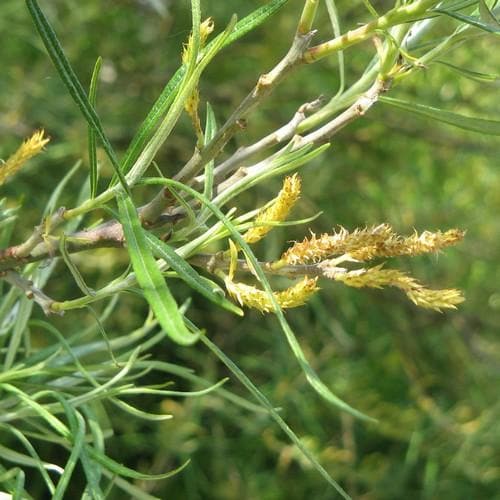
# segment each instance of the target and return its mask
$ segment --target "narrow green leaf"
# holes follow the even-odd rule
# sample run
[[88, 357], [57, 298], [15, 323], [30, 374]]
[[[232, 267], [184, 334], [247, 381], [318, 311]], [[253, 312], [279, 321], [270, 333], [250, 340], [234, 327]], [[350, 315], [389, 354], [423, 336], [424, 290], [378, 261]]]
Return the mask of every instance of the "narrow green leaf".
[[52, 495], [55, 490], [55, 486], [46, 469], [46, 464], [42, 461], [34, 447], [25, 435], [21, 431], [10, 425], [3, 425], [2, 427], [16, 436], [26, 449], [32, 458], [34, 462], [32, 464], [37, 468], [45, 483], [48, 489]]
[[192, 43], [191, 60], [187, 62], [187, 69], [188, 73], [193, 70], [195, 65], [197, 61], [200, 48], [200, 41], [201, 37], [200, 35], [201, 13], [200, 0], [191, 0], [192, 24]]
[[17, 312], [16, 319], [5, 356], [5, 359], [2, 371], [4, 374], [9, 371], [18, 355], [18, 351], [23, 337], [26, 333], [26, 326], [31, 315], [34, 302], [24, 295], [19, 300], [19, 307]]
[[25, 490], [24, 486], [25, 484], [25, 475], [24, 471], [20, 470], [19, 471], [16, 480], [16, 484], [13, 496], [12, 495], [12, 500], [23, 500], [26, 498], [30, 498]]
[[238, 367], [233, 361], [229, 358], [212, 342], [206, 336], [202, 336], [201, 340], [229, 369], [236, 377], [268, 412], [283, 431], [301, 452], [304, 456], [329, 484], [345, 499], [350, 499], [350, 497], [322, 466], [314, 455], [304, 444], [278, 413], [266, 397]]
[[486, 23], [492, 26], [496, 26], [498, 28], [500, 27], [500, 23], [488, 6], [485, 1], [486, 0], [479, 0], [479, 10], [481, 19]]
[[441, 109], [421, 104], [409, 102], [387, 97], [380, 97], [379, 101], [418, 115], [423, 117], [428, 118], [455, 126], [463, 129], [490, 135], [500, 135], [500, 121], [470, 117], [458, 114]]
[[118, 201], [120, 220], [123, 226], [124, 234], [133, 268], [138, 282], [147, 300], [160, 324], [170, 338], [175, 342], [182, 345], [191, 345], [198, 339], [198, 335], [193, 335], [185, 326], [183, 318], [175, 301], [169, 290], [152, 254], [135, 208], [130, 198], [123, 196], [119, 196]]
[[487, 32], [495, 34], [500, 34], [500, 27], [497, 22], [497, 24], [491, 24], [481, 19], [481, 17], [471, 16], [465, 15], [454, 11], [442, 9], [434, 9], [433, 12], [437, 12], [448, 16], [456, 19], [462, 22]]
[[472, 80], [484, 83], [496, 82], [496, 81], [500, 80], [500, 74], [490, 74], [472, 71], [465, 68], [460, 67], [456, 66], [444, 61], [437, 60], [435, 63], [443, 65], [451, 69], [461, 75]]
[[87, 95], [65, 55], [61, 45], [58, 40], [55, 32], [40, 8], [36, 0], [26, 0], [27, 6], [36, 28], [45, 46], [50, 57], [69, 93], [79, 108], [81, 112], [101, 142], [106, 153], [124, 190], [128, 192], [128, 187], [124, 177], [120, 170], [119, 163], [115, 153], [103, 129], [99, 118], [94, 108], [89, 101]]
[[173, 418], [173, 416], [168, 414], [155, 414], [142, 410], [122, 401], [118, 398], [110, 397], [108, 401], [112, 403], [122, 410], [135, 418], [137, 418], [149, 421], [163, 421], [168, 420]]
[[[338, 10], [336, 4], [334, 0], [325, 0], [326, 5], [335, 38], [341, 36], [340, 18], [338, 14]], [[344, 53], [341, 49], [337, 53], [338, 64], [339, 70], [339, 88], [333, 98], [340, 95], [344, 91], [345, 85], [345, 72]], [[368, 2], [369, 6], [371, 4]]]
[[196, 270], [181, 257], [167, 244], [150, 233], [146, 232], [146, 238], [153, 253], [159, 258], [163, 259], [179, 276], [184, 281], [192, 288], [217, 305], [242, 317], [244, 312], [234, 304], [225, 298], [223, 289], [217, 286], [214, 288], [213, 283], [199, 275]]
[[81, 453], [84, 447], [85, 431], [85, 423], [81, 415], [74, 410], [60, 394], [54, 392], [54, 397], [59, 400], [68, 419], [70, 430], [70, 437], [71, 451], [63, 472], [57, 484], [56, 489], [51, 500], [62, 500], [70, 483], [73, 472], [80, 458]]
[[[204, 136], [204, 147], [212, 140], [216, 133], [217, 129], [217, 125], [215, 115], [211, 106], [207, 101], [206, 110], [206, 120]], [[204, 171], [204, 195], [206, 198], [211, 200], [213, 196], [214, 168], [214, 160], [210, 160], [205, 166]]]
[[168, 478], [180, 472], [188, 465], [190, 461], [187, 461], [179, 467], [166, 473], [160, 474], [147, 474], [141, 473], [127, 467], [126, 467], [94, 449], [90, 447], [88, 449], [89, 456], [111, 472], [119, 476], [142, 480], [159, 480]]
[[35, 401], [31, 395], [28, 395], [11, 384], [4, 383], [0, 386], [6, 391], [15, 394], [18, 398], [22, 400], [24, 404], [32, 409], [36, 414], [47, 422], [57, 433], [66, 438], [70, 435], [69, 430], [64, 424], [42, 405]]
[[80, 289], [84, 295], [93, 296], [95, 295], [95, 291], [89, 288], [86, 284], [81, 274], [76, 266], [73, 262], [67, 250], [66, 245], [66, 235], [63, 233], [60, 238], [60, 242], [59, 247], [61, 255], [65, 263], [72, 275], [77, 285]]
[[[96, 136], [93, 128], [89, 124], [88, 129], [88, 144], [89, 166], [90, 197], [93, 198], [97, 195], [98, 181], [98, 166], [97, 159]], [[95, 110], [96, 104], [97, 88], [97, 84], [102, 64], [102, 58], [99, 56], [96, 61], [92, 75], [89, 92], [89, 101]]]
[[180, 190], [184, 190], [203, 204], [221, 221], [228, 230], [233, 240], [240, 246], [254, 270], [257, 277], [259, 279], [273, 304], [275, 312], [283, 332], [293, 353], [302, 369], [310, 385], [326, 400], [340, 409], [349, 413], [358, 418], [374, 422], [375, 420], [350, 406], [331, 392], [325, 384], [320, 379], [307, 360], [296, 338], [287, 321], [281, 308], [277, 302], [270, 285], [253, 252], [229, 219], [225, 216], [215, 204], [193, 189], [177, 181], [171, 179], [157, 178], [142, 179], [144, 184], [160, 184], [174, 187]]
[[[81, 461], [87, 481], [86, 489], [89, 497], [94, 500], [104, 500], [105, 496], [102, 491], [100, 486], [100, 482], [103, 472], [101, 466], [94, 461], [90, 460], [86, 447], [82, 450], [81, 457]], [[84, 415], [92, 437], [92, 441], [89, 441], [89, 446], [92, 444], [100, 453], [104, 453], [104, 437], [103, 430], [98, 418], [88, 404], [80, 408]]]

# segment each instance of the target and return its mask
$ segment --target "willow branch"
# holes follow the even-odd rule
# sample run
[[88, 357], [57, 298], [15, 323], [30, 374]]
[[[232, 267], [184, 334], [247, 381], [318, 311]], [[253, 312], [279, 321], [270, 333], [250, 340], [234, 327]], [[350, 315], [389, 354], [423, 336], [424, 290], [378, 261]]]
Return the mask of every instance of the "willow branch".
[[244, 118], [267, 97], [292, 70], [303, 62], [303, 56], [316, 32], [312, 31], [304, 34], [297, 32], [291, 47], [283, 59], [268, 73], [261, 75], [257, 83], [251, 92], [244, 99], [211, 141], [202, 150], [196, 150], [192, 157], [188, 162], [177, 174], [173, 179], [183, 182], [188, 182], [199, 173], [205, 164], [216, 157], [236, 132], [244, 126]]
[[[284, 143], [291, 139], [295, 134], [300, 124], [306, 119], [307, 115], [319, 109], [323, 102], [323, 98], [321, 97], [313, 101], [302, 105], [288, 123], [264, 137], [252, 145], [240, 148], [233, 155], [218, 166], [214, 168], [214, 180], [216, 184], [225, 176], [244, 164], [249, 159], [276, 145]], [[203, 174], [195, 179], [198, 183], [202, 183], [204, 179]]]
[[[266, 274], [284, 276], [292, 278], [306, 276], [313, 277], [320, 276], [324, 276], [323, 270], [317, 264], [285, 265], [278, 268], [273, 267], [271, 262], [259, 262], [259, 264]], [[205, 254], [201, 253], [194, 256], [190, 257], [189, 262], [192, 266], [200, 267], [215, 275], [219, 271], [228, 271], [230, 266], [230, 259], [222, 252], [214, 254]], [[248, 266], [248, 262], [244, 259], [238, 259], [236, 268], [240, 271], [252, 273], [252, 269]]]
[[50, 314], [52, 312], [52, 305], [56, 302], [49, 297], [41, 290], [34, 286], [33, 282], [23, 277], [23, 276], [12, 270], [7, 270], [0, 272], [0, 278], [12, 285], [22, 290], [28, 298], [34, 300], [42, 309], [46, 315]]

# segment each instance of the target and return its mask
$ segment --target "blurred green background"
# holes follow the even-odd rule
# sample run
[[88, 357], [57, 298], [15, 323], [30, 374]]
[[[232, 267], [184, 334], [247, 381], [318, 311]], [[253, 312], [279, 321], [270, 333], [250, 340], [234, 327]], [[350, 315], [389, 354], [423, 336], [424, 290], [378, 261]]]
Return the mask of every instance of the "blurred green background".
[[[351, 228], [389, 221], [401, 233], [457, 227], [467, 230], [465, 242], [441, 255], [402, 260], [398, 264], [432, 287], [464, 289], [467, 300], [457, 311], [441, 314], [418, 309], [397, 291], [351, 290], [339, 284], [322, 282], [322, 291], [309, 306], [288, 312], [288, 318], [313, 366], [331, 389], [351, 405], [380, 420], [378, 425], [360, 423], [328, 406], [309, 388], [274, 318], [249, 311], [243, 321], [215, 309], [195, 295], [190, 315], [282, 411], [282, 416], [307, 443], [329, 472], [356, 499], [500, 499], [500, 345], [497, 339], [500, 325], [500, 204], [499, 139], [423, 120], [379, 103], [369, 114], [338, 134], [328, 152], [302, 170], [304, 193], [294, 216], [300, 218], [324, 212], [310, 227], [317, 233], [339, 225]], [[140, 399], [152, 411], [170, 411], [176, 418], [163, 424], [148, 424], [117, 413], [113, 418], [116, 432], [106, 447], [112, 457], [146, 472], [162, 472], [191, 457], [190, 467], [170, 480], [140, 485], [158, 498], [217, 499], [330, 499], [336, 496], [306, 463], [271, 419], [233, 406], [214, 395], [182, 400]], [[162, 88], [179, 63], [181, 47], [189, 32], [190, 14], [187, 0], [41, 1], [81, 81], [87, 86], [97, 55], [104, 60], [97, 107], [113, 145], [122, 152]], [[37, 35], [23, 2], [4, 0], [0, 4], [1, 59], [0, 86], [0, 157], [5, 159], [31, 131], [42, 126], [52, 138], [47, 150], [3, 188], [3, 195], [24, 205], [13, 239], [20, 242], [37, 222], [54, 186], [79, 158], [85, 166], [70, 183], [62, 203], [70, 205], [86, 174], [86, 124], [63, 87]], [[288, 48], [302, 2], [292, 0], [270, 22], [221, 53], [202, 77], [202, 101], [210, 100], [220, 123], [249, 91], [261, 72], [268, 71]], [[497, 118], [500, 111], [499, 80], [485, 85], [461, 77], [444, 66], [433, 65], [392, 90], [390, 95], [474, 116]], [[247, 131], [234, 139], [226, 151], [255, 140], [288, 120], [301, 103], [336, 92], [339, 83], [335, 57], [298, 71], [250, 118]], [[214, 381], [228, 375], [227, 371], [202, 345], [182, 349], [166, 341], [154, 354], [161, 360], [179, 363]], [[466, 44], [445, 57], [447, 61], [474, 71], [494, 73], [500, 64], [499, 40], [488, 37]], [[173, 173], [190, 157], [194, 143], [189, 121], [184, 118], [156, 161], [167, 175]], [[125, 262], [121, 252], [100, 251], [77, 260], [90, 286], [102, 286]], [[110, 335], [124, 334], [142, 322], [146, 309], [143, 301], [127, 296], [106, 328]], [[256, 0], [202, 1], [205, 16], [212, 15], [220, 31], [235, 11], [241, 17], [264, 3]], [[258, 249], [260, 257], [276, 258], [288, 240], [304, 237], [308, 227], [275, 230]], [[348, 83], [356, 80], [374, 51], [368, 42], [345, 52]], [[369, 19], [361, 2], [340, 1], [337, 6], [346, 29]], [[280, 185], [279, 180], [259, 187], [240, 200], [242, 208], [256, 207], [274, 196]], [[47, 292], [60, 299], [79, 295], [63, 265]], [[53, 320], [63, 332], [94, 321], [86, 312], [76, 312]], [[320, 9], [318, 40], [331, 36], [325, 11]], [[226, 387], [246, 397], [245, 390], [232, 379]], [[189, 292], [178, 284], [177, 299], [185, 298]], [[31, 480], [35, 498], [38, 480], [35, 473]], [[374, 2], [382, 11], [390, 2]], [[56, 452], [47, 446], [44, 459]]]

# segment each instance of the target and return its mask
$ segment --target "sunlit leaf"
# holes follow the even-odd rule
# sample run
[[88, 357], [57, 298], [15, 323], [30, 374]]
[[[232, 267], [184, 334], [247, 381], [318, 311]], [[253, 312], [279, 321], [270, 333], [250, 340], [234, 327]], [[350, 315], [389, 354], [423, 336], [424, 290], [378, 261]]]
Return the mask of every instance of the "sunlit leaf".
[[194, 343], [199, 337], [189, 332], [184, 323], [182, 315], [163, 277], [153, 256], [145, 234], [139, 220], [135, 206], [129, 197], [119, 196], [118, 201], [120, 218], [132, 265], [138, 282], [147, 300], [160, 324], [170, 338], [175, 342], [182, 345], [189, 345]]

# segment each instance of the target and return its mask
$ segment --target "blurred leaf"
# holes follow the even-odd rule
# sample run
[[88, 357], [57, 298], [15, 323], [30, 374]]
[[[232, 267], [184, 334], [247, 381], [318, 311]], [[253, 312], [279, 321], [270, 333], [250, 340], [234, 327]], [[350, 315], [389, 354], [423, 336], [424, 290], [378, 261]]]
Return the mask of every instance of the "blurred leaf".
[[206, 336], [202, 336], [201, 341], [223, 362], [238, 379], [256, 399], [269, 413], [283, 431], [312, 465], [317, 472], [344, 498], [349, 500], [351, 498], [334, 479], [329, 474], [279, 414], [266, 397], [252, 382], [238, 366], [218, 348], [218, 346], [209, 340]]
[[440, 60], [434, 62], [444, 66], [445, 66], [451, 69], [461, 75], [472, 80], [477, 81], [482, 83], [487, 82], [494, 82], [500, 80], [500, 75], [496, 74], [490, 74], [477, 72], [469, 70], [465, 68], [459, 67], [444, 61], [438, 61]]
[[380, 97], [379, 101], [418, 115], [455, 126], [463, 129], [490, 135], [500, 135], [500, 121], [469, 117], [426, 105], [404, 101], [397, 99], [386, 97]]
[[168, 472], [160, 474], [144, 474], [131, 469], [119, 463], [94, 449], [89, 446], [88, 451], [90, 457], [99, 463], [111, 472], [117, 475], [130, 478], [144, 480], [149, 480], [153, 481], [168, 478], [179, 473], [189, 464], [189, 460], [177, 468]]
[[488, 24], [492, 26], [496, 26], [498, 29], [500, 26], [500, 24], [498, 20], [490, 9], [487, 5], [485, 1], [486, 0], [479, 0], [479, 10], [481, 19]]
[[73, 472], [79, 460], [85, 444], [85, 423], [83, 417], [71, 407], [62, 395], [58, 393], [54, 393], [54, 397], [59, 400], [63, 408], [69, 424], [70, 433], [69, 437], [71, 445], [71, 451], [65, 466], [64, 471], [57, 484], [56, 489], [52, 497], [53, 500], [62, 500], [69, 485], [72, 477]]

